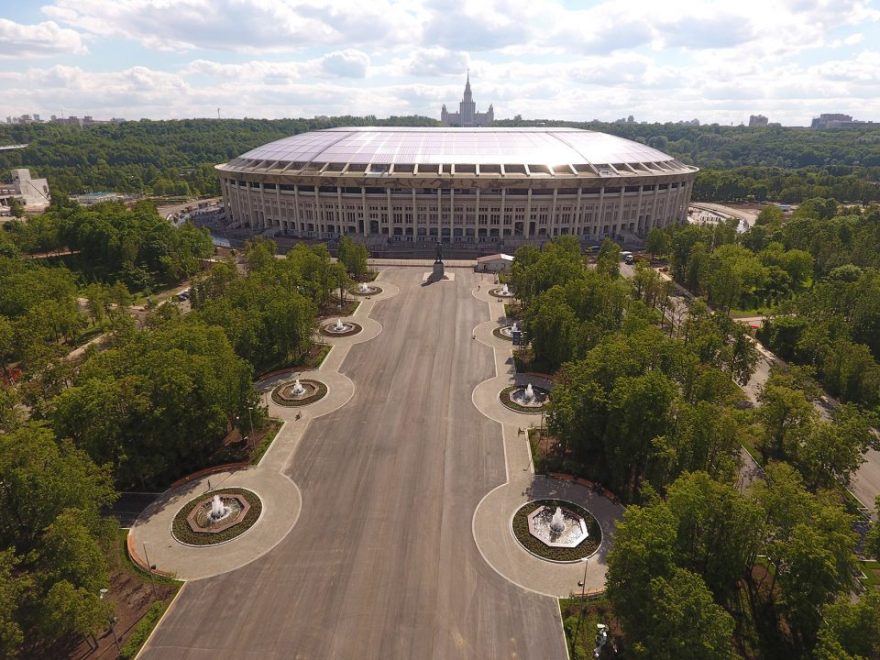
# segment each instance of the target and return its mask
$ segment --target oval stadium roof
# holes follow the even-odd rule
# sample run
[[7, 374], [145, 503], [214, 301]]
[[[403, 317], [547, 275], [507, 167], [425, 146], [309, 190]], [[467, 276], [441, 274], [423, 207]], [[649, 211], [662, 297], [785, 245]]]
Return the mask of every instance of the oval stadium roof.
[[476, 165], [505, 164], [560, 166], [588, 165], [597, 168], [636, 164], [655, 164], [676, 169], [689, 169], [667, 154], [642, 144], [604, 133], [563, 127], [495, 128], [354, 127], [319, 130], [287, 137], [251, 150], [227, 164], [234, 167], [239, 165], [257, 168], [282, 168], [288, 163], [306, 164], [311, 163], [399, 165], [410, 164], [472, 164]]

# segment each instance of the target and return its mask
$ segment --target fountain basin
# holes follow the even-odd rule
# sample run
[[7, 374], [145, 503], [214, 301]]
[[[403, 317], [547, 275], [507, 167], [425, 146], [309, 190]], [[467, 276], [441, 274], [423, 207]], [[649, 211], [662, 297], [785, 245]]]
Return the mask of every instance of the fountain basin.
[[510, 341], [513, 341], [513, 334], [516, 330], [522, 332], [523, 330], [521, 323], [515, 320], [513, 323], [494, 328], [493, 333], [496, 337]]
[[321, 333], [326, 336], [335, 337], [344, 337], [353, 335], [358, 333], [363, 329], [360, 325], [352, 321], [343, 321], [341, 318], [324, 324], [320, 328]]
[[[541, 413], [549, 400], [550, 393], [547, 389], [529, 384], [525, 385], [516, 385], [510, 386], [502, 390], [499, 394], [499, 398], [502, 404], [514, 411], [529, 414], [534, 414]], [[531, 390], [531, 396], [529, 396], [527, 391], [530, 386]]]
[[353, 295], [366, 296], [377, 295], [382, 293], [382, 288], [373, 284], [365, 283], [363, 282], [349, 290]]
[[501, 298], [505, 299], [514, 298], [516, 295], [512, 292], [507, 284], [503, 285], [503, 286], [490, 289], [489, 294], [497, 298]]
[[549, 547], [574, 548], [590, 536], [586, 524], [582, 517], [567, 509], [560, 506], [555, 507], [541, 506], [527, 516], [529, 533]]
[[[278, 385], [272, 392], [272, 400], [279, 405], [289, 407], [295, 407], [307, 405], [315, 402], [324, 397], [327, 393], [327, 387], [323, 382], [313, 379], [296, 379]], [[298, 382], [302, 391], [298, 391], [296, 387]]]
[[[218, 534], [243, 521], [250, 509], [250, 504], [244, 496], [238, 494], [230, 493], [228, 494], [217, 494], [206, 498], [195, 505], [185, 519], [192, 532], [202, 534]], [[216, 517], [212, 511], [215, 507], [215, 497], [221, 502], [225, 512]]]
[[[603, 535], [601, 527], [595, 518], [585, 508], [569, 501], [544, 499], [532, 501], [523, 505], [514, 513], [512, 521], [512, 530], [516, 539], [527, 552], [541, 559], [560, 563], [579, 562], [595, 553], [602, 543]], [[561, 508], [565, 526], [564, 530], [559, 534], [550, 534], [550, 525], [557, 508]]]

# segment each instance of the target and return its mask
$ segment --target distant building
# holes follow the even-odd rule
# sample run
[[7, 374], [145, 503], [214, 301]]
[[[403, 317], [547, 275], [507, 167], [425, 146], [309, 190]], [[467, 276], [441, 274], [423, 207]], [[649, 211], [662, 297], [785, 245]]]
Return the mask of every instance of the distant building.
[[769, 123], [768, 117], [760, 114], [756, 115], [750, 115], [748, 127], [767, 127]]
[[445, 103], [442, 107], [441, 112], [441, 121], [445, 126], [468, 127], [483, 127], [490, 126], [494, 120], [494, 110], [491, 103], [486, 113], [480, 113], [476, 112], [476, 105], [473, 100], [468, 73], [463, 98], [459, 105], [459, 113], [448, 113]]
[[511, 255], [500, 253], [477, 258], [477, 263], [476, 270], [479, 272], [509, 272], [515, 258]]
[[820, 130], [827, 129], [870, 127], [877, 125], [873, 122], [867, 121], [855, 120], [849, 115], [837, 113], [823, 113], [818, 117], [813, 119], [811, 123], [811, 128]]
[[29, 169], [13, 169], [12, 174], [12, 184], [0, 184], [0, 215], [10, 215], [9, 208], [12, 204], [12, 200], [16, 199], [24, 205], [27, 211], [42, 211], [50, 205], [50, 196], [48, 184], [46, 179], [32, 179]]

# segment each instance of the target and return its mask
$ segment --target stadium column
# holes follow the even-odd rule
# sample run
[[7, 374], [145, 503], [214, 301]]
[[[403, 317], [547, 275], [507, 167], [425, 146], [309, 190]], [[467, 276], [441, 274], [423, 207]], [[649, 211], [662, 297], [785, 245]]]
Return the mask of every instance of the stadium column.
[[623, 226], [624, 204], [626, 187], [623, 181], [621, 181], [620, 192], [619, 196], [617, 217], [615, 223], [618, 235], [622, 233]]
[[436, 230], [438, 235], [437, 238], [439, 240], [441, 235], [442, 215], [442, 197], [441, 190], [439, 187], [437, 190], [437, 225]]
[[[390, 238], [393, 234], [392, 213], [391, 188], [386, 185], [386, 198], [387, 202], [386, 217], [386, 227], [387, 231], [386, 235]], [[380, 234], [382, 228], [380, 224]]]
[[411, 192], [412, 202], [412, 231], [413, 241], [418, 240], [418, 224], [417, 203], [417, 199], [416, 190], [414, 187]]
[[640, 184], [639, 189], [636, 213], [635, 212], [636, 220], [636, 233], [643, 235], [645, 234], [644, 227], [644, 215], [642, 205], [644, 186]]
[[604, 226], [605, 200], [604, 202], [605, 186], [603, 181], [600, 188], [598, 212], [597, 213], [597, 234], [600, 236], [604, 236], [603, 228]]
[[507, 205], [507, 188], [501, 188], [501, 217], [497, 218], [499, 223], [498, 228], [498, 234], [497, 238], [502, 239], [504, 238], [504, 225], [507, 224], [507, 219], [505, 216], [505, 212]]
[[527, 206], [524, 220], [523, 235], [524, 238], [531, 238], [531, 231], [530, 233], [531, 221], [532, 191], [531, 183], [529, 181], [529, 187], [527, 190]]
[[476, 187], [475, 192], [474, 225], [474, 239], [475, 243], [478, 242], [479, 232], [480, 203], [480, 189]]
[[558, 228], [557, 225], [557, 210], [558, 192], [558, 188], [554, 188], [553, 193], [553, 199], [552, 208], [549, 221], [548, 231], [552, 237], [553, 234], [553, 230]]
[[314, 197], [315, 211], [314, 215], [315, 223], [315, 231], [320, 238], [323, 231], [323, 222], [322, 207], [320, 199], [319, 187], [316, 183], [313, 187], [314, 189]]
[[664, 203], [663, 218], [663, 226], [667, 226], [669, 224], [670, 204], [671, 206], [672, 192], [671, 183], [667, 183], [666, 193]]
[[259, 190], [260, 194], [260, 206], [261, 210], [260, 212], [262, 223], [262, 227], [264, 231], [266, 228], [266, 211], [265, 196], [264, 187], [261, 181]]
[[657, 210], [659, 202], [659, 184], [654, 183], [656, 184], [652, 184], [652, 197], [653, 195], [652, 210], [649, 224], [650, 226], [646, 228], [648, 231], [656, 226]]
[[282, 206], [280, 192], [280, 184], [276, 182], [275, 184], [276, 210], [279, 224], [284, 232], [287, 229], [289, 222], [286, 210], [282, 210]]
[[581, 215], [582, 211], [582, 186], [579, 186], [577, 190], [577, 197], [575, 214], [574, 219], [574, 227], [573, 231], [577, 233], [579, 236], [583, 236], [583, 229], [584, 223]]
[[364, 186], [361, 186], [362, 206], [362, 217], [363, 229], [362, 233], [365, 237], [370, 234], [370, 223], [368, 214], [367, 209], [366, 190]]
[[345, 230], [343, 217], [342, 194], [342, 187], [338, 185], [336, 186], [337, 192], [337, 210], [336, 225], [337, 235], [341, 236], [346, 233]]
[[299, 189], [299, 185], [294, 185], [294, 214], [295, 230], [298, 235], [302, 235], [303, 227], [300, 212]]
[[449, 224], [450, 232], [449, 239], [451, 243], [454, 236], [454, 223], [455, 195], [455, 189], [454, 187], [450, 189]]

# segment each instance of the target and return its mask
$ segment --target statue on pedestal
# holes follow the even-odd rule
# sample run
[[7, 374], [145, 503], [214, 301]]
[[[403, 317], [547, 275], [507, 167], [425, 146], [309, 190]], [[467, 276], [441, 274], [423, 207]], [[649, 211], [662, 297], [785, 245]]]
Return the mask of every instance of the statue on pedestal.
[[444, 279], [445, 273], [444, 264], [442, 258], [442, 245], [440, 241], [438, 241], [436, 247], [436, 259], [433, 266], [433, 271], [431, 277], [431, 281], [439, 281]]
[[435, 263], [441, 264], [443, 263], [442, 256], [442, 244], [439, 240], [436, 245], [436, 258]]

